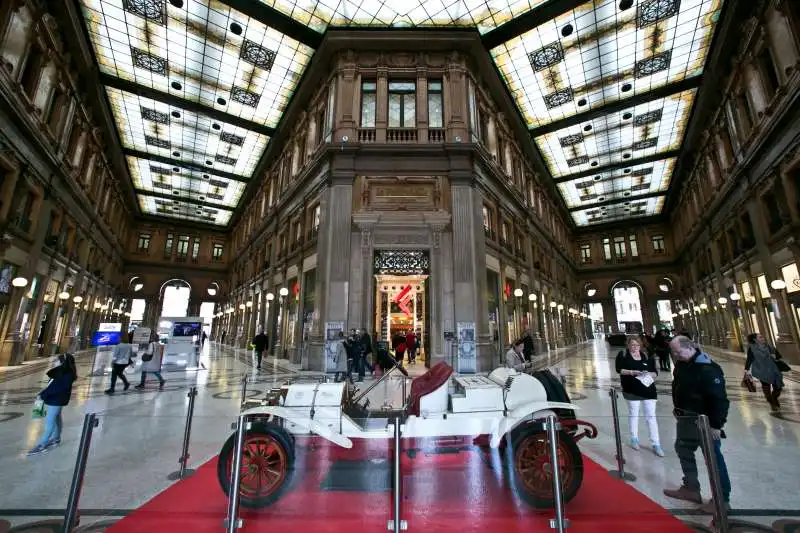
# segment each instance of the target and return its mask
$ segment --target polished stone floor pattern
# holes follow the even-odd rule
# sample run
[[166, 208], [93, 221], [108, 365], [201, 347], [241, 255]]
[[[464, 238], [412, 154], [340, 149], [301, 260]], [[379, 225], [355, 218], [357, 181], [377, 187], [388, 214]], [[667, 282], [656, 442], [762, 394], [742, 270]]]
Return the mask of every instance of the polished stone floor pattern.
[[[91, 376], [92, 352], [79, 356], [79, 376], [70, 405], [64, 411], [64, 428], [61, 446], [41, 456], [26, 457], [25, 452], [35, 444], [43, 424], [29, 415], [34, 397], [46, 384], [43, 362], [5, 370], [0, 376], [0, 478], [4, 489], [0, 493], [0, 530], [23, 531], [23, 523], [58, 519], [66, 504], [84, 414], [96, 413], [101, 423], [94, 433], [80, 506], [84, 531], [102, 531], [105, 525], [136, 508], [173, 483], [166, 477], [178, 469], [189, 387], [198, 387], [188, 465], [196, 468], [218, 453], [239, 411], [243, 376], [249, 376], [247, 397], [253, 397], [291, 377], [314, 377], [286, 361], [268, 359], [262, 372], [255, 371], [251, 354], [210, 343], [203, 349], [198, 370], [165, 373], [166, 385], [160, 392], [154, 379], [144, 391], [123, 391], [119, 383], [116, 396], [104, 396], [109, 376]], [[800, 446], [800, 374], [787, 374], [782, 413], [772, 413], [763, 397], [740, 387], [744, 361], [740, 355], [714, 350], [712, 354], [726, 372], [731, 409], [723, 448], [733, 482], [732, 518], [756, 524], [772, 525], [776, 520], [800, 520]], [[620, 383], [614, 371], [615, 349], [600, 340], [538, 356], [539, 364], [564, 369], [569, 392], [580, 409], [578, 416], [599, 426], [599, 438], [580, 442], [583, 453], [607, 469], [616, 468], [614, 435], [609, 390]], [[643, 419], [640, 424], [641, 451], [630, 448], [626, 403], [619, 397], [624, 458], [627, 470], [637, 476], [631, 485], [678, 516], [695, 523], [708, 524], [710, 518], [701, 514], [695, 505], [674, 501], [662, 495], [663, 487], [680, 484], [680, 467], [673, 448], [675, 427], [669, 390], [670, 374], [664, 373], [656, 380], [660, 391], [657, 413], [661, 440], [667, 455], [661, 459], [652, 453]], [[402, 395], [399, 379], [377, 387], [370, 395], [372, 406], [400, 404]], [[705, 497], [710, 497], [705, 466], [698, 452]], [[135, 370], [128, 375], [133, 385], [139, 381]], [[424, 368], [411, 366], [412, 375], [418, 375]]]

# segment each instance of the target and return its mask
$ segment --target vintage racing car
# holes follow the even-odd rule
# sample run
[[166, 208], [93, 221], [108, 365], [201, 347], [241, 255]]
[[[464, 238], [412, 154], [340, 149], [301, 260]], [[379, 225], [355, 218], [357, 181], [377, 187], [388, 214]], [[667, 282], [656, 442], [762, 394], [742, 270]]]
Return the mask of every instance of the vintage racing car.
[[[582, 457], [576, 442], [584, 437], [594, 438], [598, 433], [595, 427], [574, 417], [575, 408], [561, 383], [548, 370], [526, 373], [507, 368], [497, 368], [488, 375], [453, 375], [453, 369], [443, 361], [412, 381], [409, 393], [402, 410], [370, 410], [365, 398], [368, 392], [393, 373], [394, 368], [362, 393], [347, 383], [310, 382], [289, 384], [272, 390], [254, 407], [246, 404], [243, 413], [248, 419], [243, 449], [240, 488], [240, 505], [251, 508], [264, 507], [276, 502], [290, 484], [295, 458], [295, 436], [317, 436], [345, 448], [352, 448], [354, 439], [393, 439], [394, 421], [401, 420], [403, 451], [412, 456], [417, 450], [413, 443], [432, 441], [437, 448], [483, 445], [485, 450], [499, 449], [505, 458], [508, 481], [523, 501], [536, 508], [552, 507], [553, 503], [552, 469], [544, 423], [549, 414], [559, 418], [558, 459], [565, 503], [570, 501], [579, 490], [583, 475]], [[225, 443], [219, 455], [218, 478], [225, 493], [229, 495], [236, 437], [235, 432]]]

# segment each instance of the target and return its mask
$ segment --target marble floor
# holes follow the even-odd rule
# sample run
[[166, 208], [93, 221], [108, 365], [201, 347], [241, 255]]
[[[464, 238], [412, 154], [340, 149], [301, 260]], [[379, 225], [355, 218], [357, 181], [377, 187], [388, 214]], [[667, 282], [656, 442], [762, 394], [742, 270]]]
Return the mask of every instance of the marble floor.
[[[167, 476], [178, 469], [189, 387], [198, 387], [188, 465], [196, 468], [218, 453], [240, 408], [242, 376], [249, 376], [247, 397], [255, 396], [290, 377], [310, 375], [285, 360], [266, 359], [264, 371], [255, 371], [251, 354], [211, 343], [203, 349], [199, 370], [164, 373], [167, 385], [160, 391], [154, 379], [143, 392], [131, 390], [108, 397], [102, 393], [108, 386], [109, 376], [91, 376], [92, 352], [79, 355], [79, 376], [70, 405], [64, 411], [64, 427], [61, 446], [40, 456], [26, 457], [25, 452], [34, 445], [43, 425], [40, 420], [31, 420], [30, 410], [35, 394], [45, 386], [44, 363], [34, 363], [0, 373], [0, 531], [32, 522], [59, 519], [66, 505], [84, 414], [96, 413], [100, 422], [94, 433], [80, 506], [83, 527], [94, 522], [97, 528], [84, 531], [103, 531], [103, 525], [123, 516], [174, 483]], [[800, 373], [787, 374], [782, 413], [774, 414], [760, 394], [751, 394], [740, 386], [744, 363], [734, 354], [714, 353], [726, 373], [731, 409], [723, 448], [733, 483], [732, 518], [766, 526], [780, 519], [800, 519]], [[599, 340], [541, 355], [539, 364], [563, 369], [572, 399], [581, 408], [577, 416], [598, 425], [598, 439], [581, 441], [580, 448], [591, 459], [608, 469], [616, 468], [613, 423], [609, 390], [619, 383], [613, 367], [616, 350]], [[670, 374], [661, 374], [657, 381], [660, 391], [657, 410], [660, 437], [668, 456], [659, 459], [649, 450], [646, 424], [640, 422], [641, 451], [630, 449], [626, 403], [620, 398], [621, 425], [627, 469], [637, 477], [631, 485], [675, 514], [690, 521], [708, 524], [709, 518], [699, 513], [696, 507], [663, 497], [662, 488], [680, 484], [680, 467], [673, 448], [675, 425], [669, 393]], [[372, 391], [372, 405], [400, 403], [400, 380], [395, 380]], [[710, 495], [702, 456], [698, 453], [706, 498]], [[134, 385], [139, 379], [135, 370], [128, 376]], [[412, 375], [421, 373], [424, 367], [411, 367]]]

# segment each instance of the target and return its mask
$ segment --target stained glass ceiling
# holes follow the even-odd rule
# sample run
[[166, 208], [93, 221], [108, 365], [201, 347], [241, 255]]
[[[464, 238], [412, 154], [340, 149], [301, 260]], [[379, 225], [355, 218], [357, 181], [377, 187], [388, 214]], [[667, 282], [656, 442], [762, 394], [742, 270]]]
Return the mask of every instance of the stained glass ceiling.
[[514, 100], [575, 223], [581, 226], [660, 214], [684, 138], [724, 0], [444, 0], [75, 0], [79, 1], [142, 213], [221, 225], [228, 225], [312, 56], [321, 34], [331, 27], [438, 28], [475, 27]]

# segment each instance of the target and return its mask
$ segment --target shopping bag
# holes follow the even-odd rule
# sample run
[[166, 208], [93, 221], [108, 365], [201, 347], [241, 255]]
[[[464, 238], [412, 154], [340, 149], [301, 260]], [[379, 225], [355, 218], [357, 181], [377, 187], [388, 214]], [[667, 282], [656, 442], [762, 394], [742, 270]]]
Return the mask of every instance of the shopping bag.
[[32, 418], [36, 419], [39, 418], [43, 418], [46, 414], [46, 407], [42, 399], [37, 399], [34, 403], [32, 414]]

